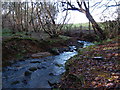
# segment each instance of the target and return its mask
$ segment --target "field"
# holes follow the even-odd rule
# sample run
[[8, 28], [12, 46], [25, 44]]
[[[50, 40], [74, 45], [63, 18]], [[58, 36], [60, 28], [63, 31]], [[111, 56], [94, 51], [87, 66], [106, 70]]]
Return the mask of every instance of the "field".
[[[78, 24], [65, 24], [63, 27], [63, 29], [68, 30], [89, 30], [89, 23], [80, 23]], [[91, 27], [91, 23], [90, 26], [91, 30], [93, 30], [92, 25]]]

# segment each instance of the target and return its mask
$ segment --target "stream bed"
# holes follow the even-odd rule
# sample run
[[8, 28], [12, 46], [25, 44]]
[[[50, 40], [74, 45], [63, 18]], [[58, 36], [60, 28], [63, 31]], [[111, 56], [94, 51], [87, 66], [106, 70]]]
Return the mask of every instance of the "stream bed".
[[[76, 55], [77, 55], [76, 47], [74, 46], [70, 46], [70, 47], [72, 50], [65, 52], [59, 54], [59, 55], [44, 57], [46, 58], [36, 59], [30, 59], [19, 61], [18, 61], [10, 66], [5, 67], [3, 68], [2, 77], [2, 87], [5, 88], [52, 88], [51, 85], [60, 82], [61, 75], [65, 72], [65, 62], [72, 57]], [[94, 44], [88, 42], [82, 41], [78, 41], [79, 43], [83, 43], [83, 47], [89, 46]]]

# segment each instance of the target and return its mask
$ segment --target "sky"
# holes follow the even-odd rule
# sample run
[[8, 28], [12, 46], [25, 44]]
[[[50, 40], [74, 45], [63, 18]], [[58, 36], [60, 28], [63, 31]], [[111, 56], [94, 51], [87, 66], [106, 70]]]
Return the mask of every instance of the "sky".
[[[94, 7], [92, 7], [96, 2], [100, 2], [101, 0], [90, 0], [90, 11], [94, 19], [98, 22], [102, 22], [108, 20], [113, 20], [118, 17], [116, 16], [119, 14], [115, 13], [117, 8], [119, 7], [110, 7], [107, 9], [106, 10], [106, 6], [103, 4], [108, 3], [107, 5], [109, 6], [110, 5], [115, 5], [115, 3], [116, 5], [115, 0], [103, 0], [104, 1], [93, 10]], [[74, 24], [79, 23], [84, 23], [89, 22], [85, 15], [85, 14], [82, 13], [77, 11], [69, 11], [69, 13], [68, 17], [70, 17], [68, 24], [69, 23], [76, 23]], [[73, 2], [76, 7], [78, 5]], [[111, 1], [110, 2], [110, 3], [107, 2]], [[60, 14], [59, 18], [61, 16]]]

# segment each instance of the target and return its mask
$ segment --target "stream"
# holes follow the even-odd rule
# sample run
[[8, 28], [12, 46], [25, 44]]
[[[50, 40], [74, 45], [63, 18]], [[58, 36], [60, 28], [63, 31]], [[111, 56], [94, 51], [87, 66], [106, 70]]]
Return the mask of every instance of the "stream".
[[[59, 55], [44, 57], [46, 58], [36, 59], [30, 59], [19, 61], [18, 61], [10, 66], [5, 67], [3, 68], [2, 77], [2, 87], [5, 88], [52, 88], [51, 85], [60, 82], [61, 75], [65, 72], [65, 62], [72, 57], [76, 55], [77, 55], [76, 47], [74, 46], [70, 46], [70, 51], [64, 52], [59, 54]], [[78, 43], [83, 43], [83, 47], [90, 46], [88, 45], [93, 45], [92, 43], [83, 41], [78, 41]]]

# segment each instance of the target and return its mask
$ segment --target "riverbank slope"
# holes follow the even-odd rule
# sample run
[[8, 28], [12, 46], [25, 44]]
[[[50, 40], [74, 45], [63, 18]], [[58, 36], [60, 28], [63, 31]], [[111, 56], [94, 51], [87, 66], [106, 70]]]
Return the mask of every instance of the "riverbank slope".
[[[48, 38], [44, 40], [39, 40], [35, 38], [27, 37], [28, 38], [20, 37], [14, 37], [6, 39], [2, 41], [2, 60], [3, 66], [6, 65], [4, 66], [11, 64], [7, 62], [10, 62], [8, 61], [15, 60], [19, 60], [29, 58], [31, 58], [31, 56], [35, 56], [36, 58], [36, 55], [38, 59], [40, 55], [41, 56], [40, 54], [42, 53], [42, 57], [45, 56], [43, 57], [49, 56], [46, 54], [50, 53], [51, 55], [55, 55], [60, 53], [64, 50], [66, 49], [67, 50], [69, 45], [74, 45], [76, 43], [77, 39], [77, 38], [70, 37], [66, 36], [60, 36], [56, 38]], [[47, 52], [49, 53], [46, 53]]]
[[105, 42], [98, 45], [89, 46], [89, 47], [82, 49], [78, 51], [78, 55], [74, 56], [74, 57], [67, 61], [66, 66], [66, 71], [63, 76], [62, 79], [61, 83], [57, 85], [59, 86], [56, 87], [63, 88], [74, 88], [78, 89], [83, 88], [120, 88], [120, 60], [120, 54], [119, 56], [120, 50], [120, 46], [119, 48], [120, 42], [120, 36], [116, 38]]

